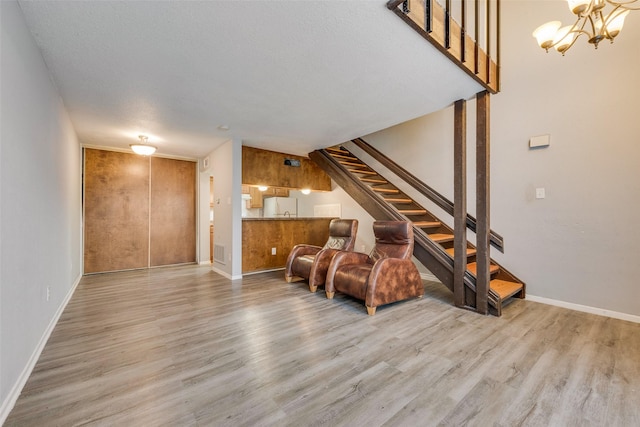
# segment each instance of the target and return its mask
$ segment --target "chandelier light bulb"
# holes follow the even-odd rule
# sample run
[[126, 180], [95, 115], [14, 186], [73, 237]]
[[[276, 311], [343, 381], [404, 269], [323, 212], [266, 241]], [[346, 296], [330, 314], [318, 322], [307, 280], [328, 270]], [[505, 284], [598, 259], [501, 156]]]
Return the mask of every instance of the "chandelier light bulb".
[[613, 38], [619, 34], [623, 27], [625, 18], [629, 14], [630, 10], [626, 10], [616, 14], [612, 19], [609, 19], [609, 21], [606, 25], [607, 32], [610, 37]]
[[552, 21], [544, 24], [539, 27], [533, 32], [533, 36], [537, 39], [539, 46], [545, 49], [552, 47], [554, 38], [557, 32], [561, 25], [561, 21]]

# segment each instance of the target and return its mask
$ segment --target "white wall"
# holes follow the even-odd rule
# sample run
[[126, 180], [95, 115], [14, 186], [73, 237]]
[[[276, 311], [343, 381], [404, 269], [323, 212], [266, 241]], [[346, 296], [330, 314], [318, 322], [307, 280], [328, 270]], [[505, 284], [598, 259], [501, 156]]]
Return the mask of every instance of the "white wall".
[[[0, 163], [1, 182], [0, 187], [0, 397], [0, 425], [8, 414], [55, 322], [80, 277], [81, 269], [81, 150], [71, 123], [39, 51], [26, 27], [20, 8], [15, 2], [1, 1], [0, 5], [1, 52]], [[51, 296], [47, 302], [47, 287]]]
[[225, 245], [226, 259], [224, 264], [214, 261], [213, 269], [233, 279], [241, 277], [242, 261], [241, 257], [242, 253], [242, 224], [240, 198], [241, 200], [241, 188], [242, 158], [241, 154], [242, 144], [241, 140], [234, 139], [226, 142], [210, 154], [211, 164], [210, 172], [214, 179], [214, 244], [219, 245]]
[[[640, 84], [637, 73], [640, 68], [640, 12], [631, 13], [621, 34], [614, 44], [603, 43], [596, 51], [582, 39], [563, 57], [554, 52], [545, 55], [530, 34], [537, 25], [555, 19], [567, 21], [570, 16], [565, 2], [513, 1], [503, 3], [502, 92], [491, 98], [491, 227], [505, 237], [505, 255], [492, 250], [492, 256], [527, 283], [529, 295], [640, 316], [640, 288], [636, 284], [635, 265], [640, 257], [640, 242], [636, 218], [640, 207], [640, 123], [638, 119]], [[450, 197], [452, 193], [452, 112], [452, 108], [364, 137], [368, 141], [440, 192]], [[551, 133], [551, 147], [534, 150], [527, 148], [530, 136]], [[469, 149], [469, 191], [473, 193], [474, 151]], [[546, 187], [546, 199], [535, 199], [535, 187]], [[472, 114], [468, 125], [472, 133], [475, 122]], [[473, 114], [476, 104], [470, 103], [467, 109]], [[469, 201], [469, 211], [475, 211], [474, 202]]]
[[205, 171], [199, 171], [202, 164], [202, 158], [198, 162], [198, 249], [198, 264], [206, 264], [210, 263], [210, 180], [211, 174], [209, 169]]

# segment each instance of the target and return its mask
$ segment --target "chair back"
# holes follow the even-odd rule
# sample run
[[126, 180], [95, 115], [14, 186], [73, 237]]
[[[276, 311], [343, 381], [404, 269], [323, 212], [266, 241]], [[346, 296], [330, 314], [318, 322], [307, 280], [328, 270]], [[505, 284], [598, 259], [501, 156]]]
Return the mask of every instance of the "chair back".
[[391, 258], [408, 259], [412, 256], [414, 244], [413, 228], [410, 222], [406, 221], [375, 221], [373, 224], [373, 229], [376, 241], [375, 245], [370, 255], [370, 261], [374, 263], [380, 259], [385, 258]]
[[329, 238], [323, 248], [324, 249], [335, 249], [348, 251], [352, 251], [355, 245], [357, 229], [358, 227], [358, 221], [354, 219], [334, 219], [330, 222], [329, 231]]

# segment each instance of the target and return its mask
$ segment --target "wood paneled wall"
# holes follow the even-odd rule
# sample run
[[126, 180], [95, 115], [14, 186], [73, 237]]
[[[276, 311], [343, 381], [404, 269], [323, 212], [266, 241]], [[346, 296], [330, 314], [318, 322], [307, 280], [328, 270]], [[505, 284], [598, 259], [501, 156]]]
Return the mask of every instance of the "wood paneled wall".
[[[242, 263], [242, 273], [284, 267], [288, 256], [291, 250], [296, 244], [303, 243], [320, 246], [325, 244], [329, 236], [329, 225], [332, 218], [309, 218], [307, 219], [244, 219], [242, 223], [242, 238], [243, 242], [242, 249], [243, 256]], [[271, 250], [276, 247], [276, 255], [272, 255]]]
[[84, 148], [84, 273], [90, 273], [123, 270], [190, 262], [195, 262], [196, 242], [196, 180], [196, 164], [192, 162], [141, 156], [134, 154]]
[[[331, 181], [329, 176], [311, 160], [305, 157], [298, 156], [265, 150], [242, 146], [242, 183], [246, 185], [262, 185], [295, 189], [302, 189], [306, 188], [314, 190], [331, 191]], [[300, 167], [285, 166], [285, 159], [292, 159], [300, 161]]]

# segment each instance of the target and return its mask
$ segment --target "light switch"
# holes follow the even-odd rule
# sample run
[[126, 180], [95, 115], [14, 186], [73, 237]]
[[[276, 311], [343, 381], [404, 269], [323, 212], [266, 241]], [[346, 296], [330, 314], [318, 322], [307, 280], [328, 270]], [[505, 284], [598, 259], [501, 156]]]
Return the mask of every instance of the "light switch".
[[542, 135], [531, 137], [529, 141], [529, 147], [532, 148], [546, 147], [550, 145], [550, 136], [551, 135], [547, 134], [546, 135]]
[[544, 199], [546, 196], [545, 192], [545, 188], [536, 188], [536, 199]]

